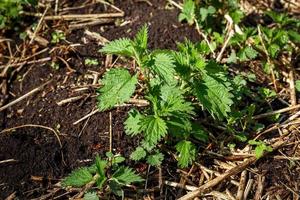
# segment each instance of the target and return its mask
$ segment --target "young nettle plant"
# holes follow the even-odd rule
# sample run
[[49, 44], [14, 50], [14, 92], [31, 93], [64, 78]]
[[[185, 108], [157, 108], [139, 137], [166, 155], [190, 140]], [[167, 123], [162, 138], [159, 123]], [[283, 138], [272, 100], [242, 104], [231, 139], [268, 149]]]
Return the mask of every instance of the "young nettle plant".
[[290, 58], [293, 54], [297, 54], [297, 46], [300, 42], [300, 33], [299, 35], [300, 25], [299, 20], [292, 18], [285, 14], [272, 12], [267, 12], [267, 16], [273, 21], [272, 26], [266, 26], [258, 25], [257, 28], [249, 27], [244, 27], [241, 35], [237, 34], [230, 40], [230, 46], [238, 50], [236, 56], [234, 51], [228, 59], [229, 62], [244, 61], [252, 60], [261, 54], [260, 58], [264, 65], [265, 72], [269, 74], [280, 62], [278, 64], [278, 59], [281, 54], [286, 53]]
[[34, 0], [0, 0], [0, 29], [3, 29], [12, 27], [13, 24], [17, 22], [17, 21], [20, 17], [20, 14], [23, 9], [24, 6], [31, 5], [36, 5], [38, 1]]
[[52, 36], [51, 41], [51, 43], [55, 44], [60, 42], [61, 41], [66, 39], [65, 33], [63, 31], [59, 30], [55, 30], [55, 31], [51, 33], [51, 38]]
[[[201, 50], [208, 48], [201, 43], [198, 47], [189, 42], [179, 45], [179, 52], [163, 50], [155, 50], [151, 51], [147, 49], [148, 37], [148, 29], [145, 25], [137, 34], [133, 40], [125, 38], [120, 39], [110, 42], [99, 51], [103, 53], [113, 54], [130, 58], [135, 60], [136, 65], [132, 76], [127, 68], [114, 68], [107, 72], [101, 80], [103, 87], [99, 89], [98, 104], [99, 109], [103, 111], [112, 108], [129, 100], [134, 93], [138, 82], [144, 87], [144, 97], [150, 102], [150, 106], [140, 111], [135, 108], [131, 109], [125, 122], [125, 132], [132, 137], [141, 135], [143, 139], [138, 148], [131, 154], [131, 159], [135, 160], [146, 159], [149, 164], [154, 165], [159, 165], [163, 159], [163, 155], [158, 151], [158, 144], [162, 141], [170, 143], [177, 142], [176, 149], [178, 152], [178, 163], [180, 167], [186, 167], [193, 162], [196, 156], [197, 149], [191, 140], [192, 137], [204, 141], [207, 139], [206, 133], [201, 127], [193, 123], [193, 118], [195, 115], [195, 109], [193, 104], [200, 105], [209, 111], [215, 118], [224, 119], [230, 111], [230, 107], [232, 103], [231, 98], [230, 87], [225, 74], [220, 66], [213, 62], [207, 62], [200, 56]], [[195, 96], [198, 101], [192, 103]], [[140, 80], [141, 74], [144, 78]]]
[[[130, 184], [143, 181], [143, 179], [134, 172], [131, 168], [120, 165], [126, 159], [119, 155], [113, 155], [111, 152], [106, 153], [107, 159], [103, 160], [98, 156], [96, 156], [94, 164], [93, 164], [88, 167], [83, 167], [73, 171], [71, 174], [62, 181], [62, 186], [66, 187], [70, 186], [72, 187], [76, 187], [80, 188], [85, 186], [91, 188], [95, 186], [100, 190], [107, 188], [109, 188], [111, 192], [118, 196], [124, 196], [124, 192], [122, 189], [122, 187]], [[98, 199], [97, 195], [95, 191], [89, 191], [85, 194], [84, 199], [89, 199], [86, 197], [93, 197], [96, 199]]]
[[97, 59], [87, 58], [84, 60], [85, 65], [91, 66], [98, 65], [99, 65], [99, 63]]
[[255, 146], [255, 155], [257, 158], [261, 158], [265, 152], [271, 152], [273, 151], [272, 147], [263, 142], [263, 141], [250, 140], [247, 142], [251, 145]]
[[224, 15], [227, 14], [231, 16], [234, 23], [238, 24], [244, 16], [244, 15], [239, 7], [238, 0], [219, 1], [211, 0], [204, 0], [206, 1], [198, 0], [199, 1], [191, 0], [184, 0], [181, 12], [179, 15], [179, 22], [186, 21], [190, 25], [196, 24], [200, 29], [207, 33], [221, 33], [225, 30]]

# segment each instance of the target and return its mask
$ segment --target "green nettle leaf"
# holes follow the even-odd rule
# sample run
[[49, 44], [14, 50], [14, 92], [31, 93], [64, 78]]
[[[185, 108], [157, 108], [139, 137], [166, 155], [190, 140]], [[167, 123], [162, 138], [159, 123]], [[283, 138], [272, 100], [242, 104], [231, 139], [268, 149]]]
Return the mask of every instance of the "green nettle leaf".
[[255, 151], [255, 155], [257, 158], [261, 158], [263, 155], [265, 148], [264, 150], [264, 146], [260, 145], [258, 145], [257, 147], [256, 145]]
[[257, 57], [258, 53], [258, 52], [251, 47], [247, 46], [246, 48], [242, 49], [238, 52], [238, 56], [240, 61], [245, 61], [253, 59]]
[[254, 145], [256, 146], [255, 149], [255, 155], [257, 158], [261, 158], [263, 155], [265, 151], [270, 152], [274, 151], [273, 150], [272, 147], [267, 145], [262, 141], [249, 140], [248, 142], [250, 145]]
[[161, 94], [160, 96], [162, 100], [161, 103], [161, 110], [158, 112], [163, 116], [176, 116], [181, 113], [186, 113], [190, 115], [194, 115], [193, 108], [190, 102], [185, 101], [183, 94], [183, 90], [178, 87], [174, 86], [165, 85], [161, 87]]
[[152, 166], [160, 166], [164, 158], [163, 154], [158, 152], [159, 153], [157, 153], [153, 155], [149, 155], [147, 158], [147, 163], [151, 165]]
[[121, 104], [130, 99], [131, 95], [133, 94], [135, 90], [135, 86], [137, 82], [137, 77], [135, 76], [131, 77], [130, 73], [127, 70], [123, 69], [112, 69], [105, 74], [102, 80], [103, 87], [99, 90], [100, 94], [97, 98], [98, 100], [98, 106], [101, 111], [109, 109], [118, 104]]
[[134, 136], [140, 133], [141, 131], [140, 124], [141, 120], [143, 117], [143, 115], [139, 113], [140, 112], [135, 109], [131, 109], [128, 114], [128, 117], [124, 123], [125, 127], [125, 131], [127, 135]]
[[109, 187], [114, 194], [121, 197], [122, 196], [124, 196], [124, 192], [121, 187], [121, 184], [118, 183], [117, 180], [111, 180], [109, 183]]
[[123, 156], [117, 155], [113, 157], [112, 162], [114, 164], [118, 164], [124, 162], [126, 160]]
[[198, 99], [205, 109], [207, 109], [213, 117], [217, 117], [218, 119], [222, 119], [227, 117], [229, 112], [231, 111], [231, 106], [234, 102], [232, 100], [233, 96], [230, 91], [230, 87], [228, 87], [227, 82], [220, 78], [219, 78], [206, 74], [204, 75], [203, 75], [201, 80], [196, 81], [193, 83], [194, 87], [194, 93]]
[[96, 156], [95, 161], [95, 162], [97, 169], [97, 173], [99, 174], [99, 178], [96, 181], [97, 186], [101, 189], [104, 183], [107, 179], [105, 173], [105, 169], [107, 166], [107, 161], [103, 160], [101, 160], [99, 156]]
[[238, 132], [234, 134], [235, 139], [242, 142], [246, 142], [248, 138], [247, 137], [244, 133], [240, 132]]
[[157, 116], [150, 115], [146, 117], [144, 117], [141, 121], [141, 130], [143, 130], [145, 139], [145, 141], [151, 145], [155, 145], [159, 142], [162, 137], [166, 136], [167, 132], [167, 126], [165, 121], [159, 117]]
[[201, 21], [203, 21], [201, 22], [205, 21], [208, 15], [213, 14], [217, 11], [216, 10], [213, 6], [209, 6], [208, 8], [200, 8]]
[[180, 22], [184, 20], [186, 20], [190, 26], [191, 25], [194, 23], [195, 13], [195, 2], [192, 0], [185, 0], [184, 3], [183, 8], [179, 16], [179, 20]]
[[227, 63], [236, 63], [237, 62], [237, 58], [236, 53], [235, 51], [232, 51], [230, 55], [227, 59]]
[[92, 174], [96, 174], [97, 172], [97, 167], [95, 163], [91, 165], [92, 166], [87, 167], [88, 171]]
[[261, 158], [266, 150], [266, 152], [271, 152], [273, 151], [272, 147], [268, 146], [264, 144], [259, 144], [261, 145], [256, 146], [255, 151], [255, 155], [257, 158]]
[[192, 124], [192, 128], [191, 135], [195, 138], [201, 141], [206, 142], [208, 141], [208, 134], [203, 128], [203, 127], [197, 124]]
[[258, 52], [251, 47], [249, 47], [249, 46], [245, 48], [245, 52], [247, 56], [247, 58], [252, 59], [256, 58], [258, 54]]
[[146, 151], [141, 147], [137, 147], [135, 151], [131, 153], [130, 158], [131, 159], [137, 161], [142, 159], [146, 157]]
[[105, 169], [107, 166], [107, 161], [105, 160], [101, 160], [99, 156], [96, 156], [95, 161], [95, 162], [97, 169], [97, 173], [101, 176], [105, 176]]
[[101, 176], [96, 179], [96, 184], [99, 189], [102, 189], [104, 184], [107, 179], [107, 177], [103, 176]]
[[115, 155], [111, 152], [109, 151], [105, 153], [106, 157], [109, 158], [113, 158], [114, 156]]
[[175, 83], [177, 81], [174, 79], [175, 73], [175, 67], [173, 57], [165, 53], [155, 53], [153, 60], [154, 59], [153, 64], [151, 61], [151, 64], [149, 66], [151, 71], [152, 71], [160, 77], [158, 78], [160, 78], [166, 82], [166, 83], [171, 85]]
[[146, 25], [145, 24], [137, 34], [134, 41], [135, 46], [142, 49], [143, 50], [145, 50], [147, 48], [148, 40], [148, 26]]
[[291, 30], [289, 30], [288, 32], [288, 36], [289, 35], [291, 40], [296, 43], [300, 43], [300, 34], [298, 32]]
[[181, 140], [176, 146], [176, 149], [179, 154], [178, 159], [178, 165], [183, 168], [186, 167], [187, 167], [195, 160], [196, 154], [196, 149], [193, 143], [189, 141], [185, 140]]
[[129, 39], [125, 38], [121, 38], [110, 42], [103, 47], [103, 48], [99, 50], [99, 52], [109, 54], [113, 54], [127, 56], [131, 57], [134, 56], [134, 49], [132, 45], [132, 41]]
[[119, 183], [126, 185], [136, 182], [142, 182], [143, 180], [139, 175], [135, 174], [135, 173], [131, 168], [127, 167], [120, 167], [112, 176], [112, 178], [116, 179]]
[[62, 185], [65, 186], [81, 187], [93, 180], [93, 176], [92, 175], [89, 171], [88, 168], [81, 168], [74, 170], [72, 173], [63, 180]]
[[99, 197], [98, 197], [96, 192], [88, 192], [84, 194], [84, 198], [82, 199], [87, 200], [99, 200]]
[[276, 44], [271, 44], [268, 49], [269, 55], [270, 53], [271, 58], [276, 58], [277, 57], [279, 50], [280, 52], [280, 47]]

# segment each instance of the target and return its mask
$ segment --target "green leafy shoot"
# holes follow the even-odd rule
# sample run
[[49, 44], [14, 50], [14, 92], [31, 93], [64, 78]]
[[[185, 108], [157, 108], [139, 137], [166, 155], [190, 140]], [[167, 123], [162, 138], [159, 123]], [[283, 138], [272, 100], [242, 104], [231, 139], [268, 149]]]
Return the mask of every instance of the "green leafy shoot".
[[84, 196], [83, 200], [99, 200], [99, 198], [96, 192], [88, 192], [84, 194]]
[[140, 54], [143, 54], [146, 49], [147, 49], [148, 41], [148, 26], [146, 25], [145, 24], [137, 34], [134, 40], [134, 45], [135, 49], [138, 49]]
[[54, 31], [51, 35], [51, 43], [55, 44], [60, 42], [61, 41], [65, 40], [66, 39], [65, 34], [63, 31], [58, 30]]
[[148, 65], [148, 66], [153, 73], [154, 74], [155, 74], [161, 79], [168, 84], [171, 85], [177, 81], [174, 79], [175, 73], [175, 67], [173, 58], [169, 55], [165, 53], [154, 53], [153, 58], [153, 60], [151, 60], [147, 63], [152, 63]]
[[195, 17], [195, 2], [192, 0], [185, 0], [183, 6], [183, 8], [179, 16], [179, 20], [180, 22], [186, 20], [190, 26], [191, 25], [194, 23]]
[[183, 168], [186, 167], [187, 167], [195, 160], [196, 154], [196, 149], [193, 143], [189, 141], [183, 140], [176, 145], [176, 149], [179, 154], [178, 157], [178, 161], [179, 159], [178, 165]]
[[95, 65], [99, 65], [99, 63], [97, 59], [86, 58], [85, 61], [85, 65], [91, 66]]
[[202, 8], [204, 7], [200, 8], [201, 21], [204, 22], [207, 18], [207, 16], [215, 13], [216, 11], [215, 7], [211, 6], [207, 7], [209, 8]]
[[179, 116], [183, 117], [185, 116], [189, 118], [191, 118], [194, 114], [194, 109], [191, 103], [185, 100], [184, 93], [185, 91], [175, 86], [173, 86], [165, 85], [161, 87], [160, 96], [161, 100], [160, 102], [160, 106], [158, 112], [160, 116], [171, 116], [175, 117]]
[[134, 92], [135, 90], [135, 86], [137, 83], [137, 77], [135, 76], [131, 76], [127, 70], [123, 69], [111, 69], [110, 71], [105, 74], [102, 80], [102, 84], [104, 85], [99, 91], [100, 94], [97, 99], [98, 99], [98, 106], [101, 111], [113, 108], [115, 105], [119, 105], [129, 100], [131, 96]]
[[141, 120], [141, 130], [144, 132], [145, 140], [150, 146], [155, 145], [162, 139], [162, 137], [166, 136], [167, 132], [167, 127], [166, 123], [163, 119], [158, 116], [157, 116], [150, 115], [145, 117]]
[[273, 151], [272, 147], [267, 145], [267, 144], [262, 141], [249, 140], [248, 142], [250, 145], [254, 145], [255, 147], [255, 155], [258, 159], [262, 157], [265, 152], [271, 152]]
[[93, 180], [93, 176], [89, 171], [87, 168], [80, 168], [76, 170], [75, 170], [66, 178], [62, 181], [62, 185], [65, 186], [81, 187], [90, 182]]
[[128, 117], [124, 123], [125, 127], [125, 131], [127, 135], [134, 136], [140, 133], [141, 132], [141, 128], [140, 123], [143, 117], [143, 115], [139, 113], [140, 112], [135, 109], [131, 109], [128, 114]]
[[[88, 183], [92, 186], [95, 184], [99, 190], [103, 189], [106, 185], [110, 187], [111, 191], [117, 195], [123, 194], [122, 186], [127, 185], [138, 182], [142, 182], [144, 180], [134, 172], [131, 168], [120, 165], [119, 164], [124, 161], [123, 157], [119, 155], [114, 155], [110, 153], [107, 153], [108, 159], [104, 160], [97, 156], [96, 155], [95, 162], [90, 167], [86, 167], [75, 170], [67, 177], [63, 180], [62, 185], [65, 187], [69, 186], [76, 187], [85, 187]], [[89, 192], [85, 194], [84, 199], [89, 199], [93, 200], [95, 199], [99, 199], [96, 192]], [[109, 166], [108, 158], [112, 162], [113, 166]]]
[[21, 15], [20, 15], [23, 10], [25, 6], [33, 6], [37, 5], [37, 0], [1, 0], [0, 3], [0, 29], [8, 29], [13, 27], [13, 25], [17, 24], [17, 22], [21, 19]]
[[197, 98], [204, 108], [208, 110], [212, 116], [217, 118], [219, 119], [223, 119], [228, 117], [228, 114], [231, 110], [230, 106], [234, 103], [233, 102], [232, 100], [233, 96], [230, 91], [232, 89], [227, 85], [227, 82], [220, 78], [216, 77], [212, 75], [207, 74], [202, 76], [202, 80], [195, 81], [193, 84], [194, 84], [194, 93]]
[[[192, 121], [195, 114], [194, 105], [190, 102], [191, 98], [210, 112], [212, 116], [221, 120], [225, 119], [231, 111], [231, 105], [233, 104], [231, 90], [231, 84], [221, 66], [211, 61], [207, 62], [204, 56], [208, 55], [210, 51], [208, 47], [204, 43], [194, 44], [188, 40], [184, 43], [178, 44], [179, 51], [155, 50], [151, 51], [147, 49], [148, 37], [148, 26], [143, 26], [134, 39], [121, 39], [113, 41], [104, 46], [100, 51], [106, 53], [127, 56], [136, 60], [137, 66], [134, 70], [135, 75], [131, 76], [129, 72], [125, 69], [112, 69], [106, 73], [101, 81], [103, 86], [99, 89], [98, 106], [101, 110], [106, 110], [112, 108], [116, 105], [128, 101], [135, 91], [135, 86], [138, 82], [144, 89], [144, 96], [150, 103], [148, 108], [140, 110], [132, 109], [128, 112], [128, 117], [124, 123], [126, 134], [133, 137], [141, 135], [143, 140], [137, 148], [131, 155], [131, 159], [136, 161], [144, 159], [151, 165], [158, 166], [161, 162], [164, 156], [157, 149], [159, 143], [169, 136], [179, 139], [184, 138], [187, 142], [189, 137], [193, 137], [204, 142], [207, 140], [207, 134], [202, 130], [193, 130]], [[179, 143], [177, 150], [181, 149], [179, 164], [182, 168], [192, 163], [196, 154], [196, 150], [191, 142]], [[193, 154], [188, 158], [184, 151], [187, 147]], [[137, 80], [137, 76], [142, 74], [145, 78]]]
[[152, 155], [149, 155], [147, 158], [147, 163], [153, 166], [160, 166], [164, 158], [163, 154], [158, 152]]
[[120, 167], [112, 176], [112, 178], [117, 180], [117, 182], [124, 185], [128, 185], [135, 182], [140, 182], [144, 180], [140, 177], [141, 176], [136, 175], [134, 171], [128, 167]]
[[147, 153], [142, 147], [137, 147], [135, 151], [133, 152], [132, 153], [130, 156], [131, 159], [137, 161], [142, 159], [146, 157]]
[[113, 54], [118, 55], [127, 56], [131, 57], [134, 56], [134, 49], [131, 40], [126, 38], [120, 38], [122, 39], [115, 40], [111, 42], [110, 42], [103, 47], [99, 52], [109, 54]]

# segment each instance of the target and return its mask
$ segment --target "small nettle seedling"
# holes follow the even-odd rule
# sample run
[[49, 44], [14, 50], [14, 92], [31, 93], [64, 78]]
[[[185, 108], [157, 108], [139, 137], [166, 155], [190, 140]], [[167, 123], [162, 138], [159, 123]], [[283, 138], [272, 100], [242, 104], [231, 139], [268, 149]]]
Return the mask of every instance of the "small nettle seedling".
[[55, 70], [59, 70], [60, 66], [59, 63], [53, 62], [52, 61], [50, 65], [52, 69], [53, 68]]
[[243, 12], [241, 10], [238, 5], [239, 5], [237, 0], [222, 1], [208, 0], [204, 1], [184, 0], [181, 12], [179, 15], [179, 22], [186, 21], [190, 25], [196, 24], [200, 28], [207, 33], [216, 33], [225, 30], [224, 23], [223, 24], [224, 18], [224, 14], [228, 13], [227, 14], [231, 16], [234, 23], [238, 24], [244, 16]]
[[[99, 89], [98, 104], [99, 109], [103, 111], [114, 107], [128, 101], [135, 92], [137, 84], [142, 85], [144, 97], [150, 102], [150, 106], [142, 110], [138, 110], [134, 108], [129, 111], [127, 120], [124, 122], [126, 135], [127, 134], [133, 137], [140, 135], [143, 139], [138, 148], [131, 154], [131, 159], [136, 160], [144, 159], [151, 165], [159, 165], [163, 159], [163, 154], [159, 152], [158, 145], [161, 141], [168, 142], [178, 142], [175, 146], [178, 153], [177, 156], [179, 167], [186, 167], [195, 160], [197, 152], [197, 148], [191, 140], [193, 138], [203, 141], [207, 140], [207, 134], [201, 126], [194, 124], [193, 119], [195, 115], [195, 105], [200, 106], [207, 110], [213, 117], [220, 120], [225, 119], [230, 111], [230, 106], [233, 104], [230, 84], [224, 71], [221, 66], [212, 61], [207, 61], [201, 56], [207, 50], [207, 46], [202, 43], [195, 45], [188, 41], [178, 45], [179, 51], [159, 50], [150, 51], [147, 47], [148, 39], [148, 29], [145, 25], [137, 34], [133, 40], [123, 38], [110, 42], [101, 49], [100, 52], [122, 56], [135, 60], [136, 64], [133, 75], [125, 68], [116, 68], [112, 69], [105, 74], [101, 81], [103, 86]], [[196, 102], [191, 101], [196, 98]], [[139, 79], [142, 75], [143, 79]]]
[[194, 24], [195, 18], [195, 10], [196, 6], [193, 0], [185, 0], [183, 6], [181, 13], [179, 15], [179, 20], [180, 22], [186, 20], [190, 26], [191, 25]]
[[52, 36], [51, 41], [51, 43], [55, 44], [60, 42], [61, 41], [65, 40], [66, 39], [65, 34], [63, 31], [57, 30], [53, 32], [52, 31], [51, 38]]
[[[144, 180], [135, 173], [133, 169], [126, 167], [120, 164], [126, 159], [119, 155], [114, 155], [110, 152], [106, 153], [107, 159], [103, 160], [98, 156], [96, 156], [94, 164], [93, 164], [88, 167], [83, 167], [73, 171], [71, 174], [62, 181], [62, 186], [66, 187], [70, 186], [79, 188], [87, 186], [91, 188], [95, 185], [99, 190], [103, 190], [105, 188], [109, 188], [111, 192], [118, 196], [124, 196], [124, 192], [122, 188], [127, 185], [134, 183], [141, 182]], [[88, 197], [92, 197], [96, 198], [97, 196], [96, 191], [91, 191], [85, 194], [84, 199], [87, 199]]]
[[87, 58], [85, 60], [85, 65], [91, 66], [98, 65], [99, 65], [99, 63], [97, 59], [93, 59]]
[[265, 152], [271, 152], [273, 151], [272, 147], [263, 142], [263, 141], [250, 140], [247, 142], [251, 145], [255, 146], [255, 155], [257, 158], [261, 158]]

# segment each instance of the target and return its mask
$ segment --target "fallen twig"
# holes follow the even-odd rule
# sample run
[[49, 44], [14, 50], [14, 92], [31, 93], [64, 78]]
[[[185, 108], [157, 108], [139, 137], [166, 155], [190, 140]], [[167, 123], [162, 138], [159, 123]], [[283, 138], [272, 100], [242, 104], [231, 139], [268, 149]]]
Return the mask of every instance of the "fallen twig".
[[74, 102], [81, 99], [85, 97], [83, 94], [82, 96], [78, 96], [72, 97], [62, 100], [58, 102], [57, 101], [57, 105], [61, 106], [66, 104], [69, 103]]
[[199, 34], [203, 37], [209, 47], [209, 48], [212, 53], [214, 58], [216, 57], [214, 56], [216, 56], [214, 51], [209, 41], [208, 40], [207, 36], [201, 31], [197, 21], [195, 18], [196, 29]]
[[254, 181], [255, 180], [250, 178], [247, 183], [244, 193], [243, 199], [245, 199], [246, 200], [251, 189]]
[[297, 104], [296, 92], [295, 88], [294, 75], [294, 70], [292, 66], [291, 67], [289, 74], [289, 81], [290, 91], [291, 105], [294, 106]]
[[236, 200], [243, 200], [244, 198], [243, 199], [246, 184], [247, 174], [247, 170], [244, 170], [241, 174], [239, 185], [238, 190], [236, 197]]
[[174, 182], [168, 181], [164, 181], [164, 184], [169, 186], [177, 188], [181, 188], [189, 191], [193, 191], [197, 189], [198, 189], [198, 187], [187, 185]]
[[[144, 107], [149, 105], [149, 102], [147, 100], [135, 99], [131, 99], [127, 102], [130, 104], [125, 104], [125, 106], [134, 104], [136, 106], [140, 107]], [[101, 111], [99, 110], [101, 109], [97, 109], [95, 110], [90, 113], [86, 115], [80, 119], [73, 123], [73, 125], [75, 125], [90, 117], [95, 114]], [[124, 105], [121, 105], [118, 107], [122, 106]]]
[[254, 200], [258, 200], [262, 199], [261, 197], [263, 193], [263, 192], [265, 177], [260, 175], [259, 174], [257, 182], [257, 186], [255, 194]]
[[286, 112], [300, 108], [300, 104], [292, 106], [285, 108], [269, 112], [257, 115], [252, 117], [254, 119], [259, 119], [275, 115], [276, 114], [278, 114]]
[[5, 129], [0, 132], [0, 134], [2, 134], [8, 132], [14, 131], [14, 130], [26, 127], [33, 127], [46, 129], [51, 131], [52, 132], [53, 132], [57, 139], [60, 146], [60, 148], [62, 148], [62, 144], [60, 139], [59, 136], [58, 132], [55, 130], [53, 128], [41, 125], [31, 124], [24, 124], [26, 125], [22, 125], [10, 128]]
[[[89, 19], [94, 20], [92, 19], [107, 18], [115, 18], [124, 17], [124, 13], [122, 12], [118, 12], [120, 13], [110, 13], [92, 14], [78, 14], [62, 15], [46, 16], [45, 15], [44, 20], [72, 20], [85, 19]], [[35, 13], [23, 12], [20, 14], [30, 15], [28, 16], [42, 17], [43, 14], [39, 13]]]
[[[31, 39], [29, 43], [30, 46], [35, 39], [36, 35], [40, 29], [43, 21], [44, 21], [44, 18], [47, 12], [50, 7], [48, 6], [47, 6], [38, 23], [35, 29], [33, 35], [32, 33]], [[44, 46], [47, 46], [48, 43], [44, 43]]]
[[53, 81], [51, 80], [34, 89], [20, 97], [13, 101], [1, 107], [0, 108], [0, 112], [12, 106], [28, 97], [33, 94], [43, 89], [44, 87], [45, 86], [51, 82]]
[[[263, 39], [262, 33], [259, 25], [257, 26], [258, 34], [259, 38], [261, 43], [266, 56], [267, 56], [267, 63], [272, 64], [272, 61], [271, 60], [268, 52], [264, 42]], [[275, 76], [273, 68], [271, 66], [270, 72], [271, 70], [271, 76], [273, 83], [275, 91], [277, 92], [277, 85]]]
[[13, 159], [8, 159], [0, 161], [0, 165], [1, 164], [12, 162], [17, 162], [17, 160]]
[[227, 21], [228, 21], [228, 26], [227, 24], [228, 30], [227, 36], [226, 40], [223, 45], [221, 50], [218, 55], [216, 59], [217, 62], [220, 62], [222, 58], [222, 56], [230, 40], [234, 35], [233, 25], [233, 21], [231, 17], [230, 16], [226, 14], [225, 16], [224, 16]]
[[[245, 169], [250, 165], [255, 163], [255, 162], [259, 159], [255, 157], [251, 157], [239, 165], [238, 165], [227, 171], [223, 174], [220, 176], [215, 178], [201, 186], [196, 190], [189, 193], [178, 199], [181, 200], [187, 200], [192, 199], [200, 195], [205, 192], [206, 192], [213, 187], [217, 185], [222, 181], [230, 177], [239, 173]], [[280, 140], [271, 146], [275, 150], [277, 149], [284, 144], [284, 141]], [[266, 155], [267, 153], [263, 154]]]
[[73, 30], [76, 29], [86, 28], [88, 26], [93, 26], [97, 25], [106, 24], [114, 22], [114, 20], [110, 18], [103, 18], [105, 19], [100, 19], [94, 20], [94, 19], [90, 21], [86, 22], [79, 23], [75, 24], [71, 24], [69, 25], [69, 29]]
[[41, 45], [45, 47], [49, 44], [49, 41], [44, 38], [40, 36], [34, 35], [34, 33], [28, 29], [27, 28], [26, 32], [28, 36], [31, 40], [35, 40], [37, 42]]
[[[26, 61], [19, 63], [14, 63], [2, 66], [0, 66], [0, 69], [5, 68], [8, 66], [11, 67], [16, 67], [21, 66], [27, 64], [34, 64], [46, 62], [51, 60], [51, 57], [48, 57], [44, 58], [36, 60], [30, 61]], [[3, 71], [0, 75], [0, 77], [3, 77]]]
[[105, 38], [98, 33], [94, 32], [92, 32], [86, 29], [84, 32], [84, 34], [85, 34], [90, 37], [97, 41], [99, 43], [97, 44], [104, 45], [109, 42], [109, 40]]

